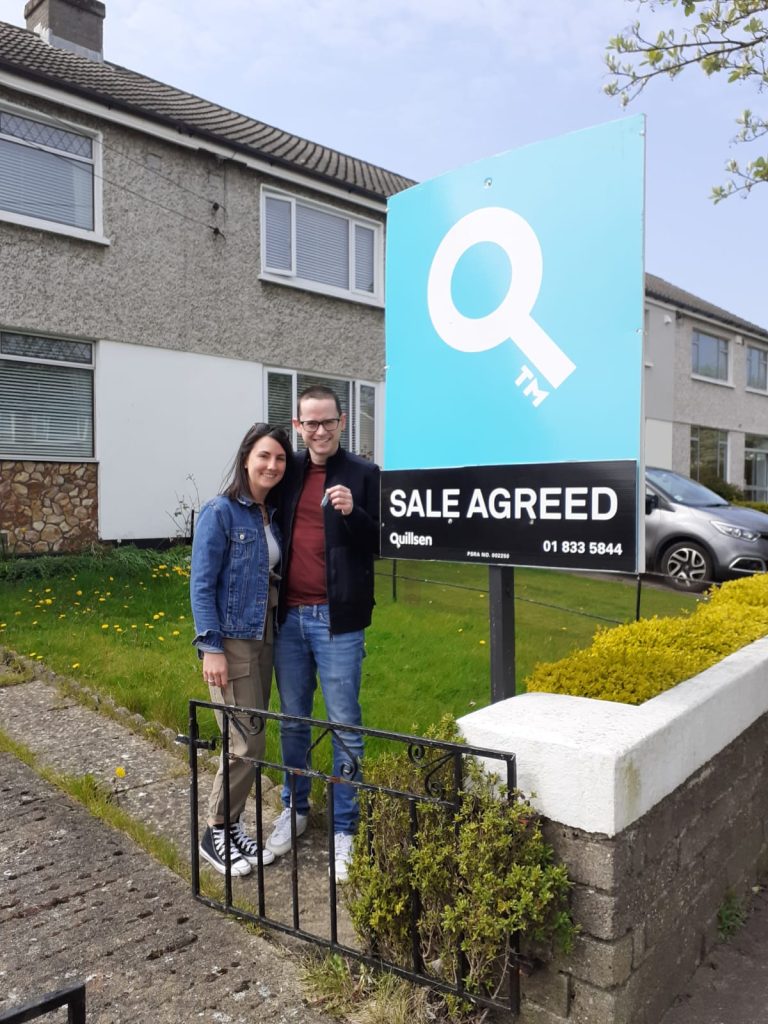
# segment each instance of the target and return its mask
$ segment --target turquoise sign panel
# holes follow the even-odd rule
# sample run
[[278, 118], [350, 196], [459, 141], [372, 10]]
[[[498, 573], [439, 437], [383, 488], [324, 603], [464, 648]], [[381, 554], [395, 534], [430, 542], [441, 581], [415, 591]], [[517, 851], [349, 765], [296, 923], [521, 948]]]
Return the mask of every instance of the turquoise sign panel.
[[390, 199], [387, 224], [386, 338], [387, 348], [385, 470], [640, 459], [642, 412], [644, 118], [634, 116], [486, 159], [409, 189]]

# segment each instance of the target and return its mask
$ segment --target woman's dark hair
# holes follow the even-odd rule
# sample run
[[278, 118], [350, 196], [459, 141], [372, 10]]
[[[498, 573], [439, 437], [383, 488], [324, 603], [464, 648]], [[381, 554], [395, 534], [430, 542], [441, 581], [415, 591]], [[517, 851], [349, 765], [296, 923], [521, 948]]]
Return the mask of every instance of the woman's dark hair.
[[[250, 494], [250, 485], [247, 472], [245, 468], [245, 463], [253, 447], [264, 437], [269, 437], [277, 441], [284, 449], [286, 456], [286, 472], [289, 468], [293, 452], [291, 442], [286, 432], [281, 427], [274, 427], [267, 423], [257, 422], [251, 426], [242, 440], [227, 476], [227, 482], [221, 492], [228, 498], [236, 500], [241, 496]], [[273, 495], [281, 485], [277, 484], [270, 492], [269, 498], [271, 503], [275, 503]]]

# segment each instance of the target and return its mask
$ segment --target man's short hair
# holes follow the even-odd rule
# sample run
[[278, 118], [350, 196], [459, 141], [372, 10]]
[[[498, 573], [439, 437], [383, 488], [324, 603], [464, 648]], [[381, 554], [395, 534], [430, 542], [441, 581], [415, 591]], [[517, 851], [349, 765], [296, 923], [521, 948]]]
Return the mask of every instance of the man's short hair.
[[339, 418], [342, 414], [342, 410], [339, 398], [332, 388], [324, 385], [314, 385], [304, 389], [298, 397], [297, 408], [297, 416], [300, 417], [300, 413], [302, 401], [306, 398], [323, 400], [326, 399], [332, 399], [335, 403]]

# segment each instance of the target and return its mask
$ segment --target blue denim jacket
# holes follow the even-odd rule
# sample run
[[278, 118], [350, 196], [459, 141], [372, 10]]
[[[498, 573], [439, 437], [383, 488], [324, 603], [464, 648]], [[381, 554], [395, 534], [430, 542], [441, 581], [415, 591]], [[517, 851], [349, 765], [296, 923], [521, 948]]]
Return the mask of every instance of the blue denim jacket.
[[[202, 650], [221, 651], [223, 637], [241, 639], [263, 639], [267, 620], [269, 592], [269, 557], [261, 509], [252, 499], [244, 497], [234, 500], [220, 494], [203, 506], [196, 521], [193, 542], [190, 587], [191, 603], [196, 632], [193, 643]], [[274, 520], [274, 508], [269, 513], [274, 536], [281, 547], [281, 538]]]

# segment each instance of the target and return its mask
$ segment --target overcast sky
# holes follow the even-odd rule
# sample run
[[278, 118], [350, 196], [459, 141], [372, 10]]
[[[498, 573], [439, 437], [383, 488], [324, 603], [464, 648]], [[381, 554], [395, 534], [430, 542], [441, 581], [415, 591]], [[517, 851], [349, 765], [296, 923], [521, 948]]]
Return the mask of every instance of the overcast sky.
[[[619, 102], [602, 94], [606, 41], [635, 18], [637, 4], [629, 0], [461, 0], [181, 0], [106, 0], [105, 58], [216, 102], [255, 118], [422, 181], [482, 157], [623, 116]], [[708, 196], [712, 185], [722, 182], [738, 112], [759, 102], [753, 91], [692, 70], [672, 82], [663, 79], [651, 85], [626, 113], [647, 113], [646, 269], [761, 326], [768, 327], [765, 245], [768, 184], [759, 188], [745, 201], [735, 197], [714, 207]], [[0, 19], [23, 26], [24, 0], [0, 0]], [[656, 30], [670, 18], [663, 10], [643, 19]]]

